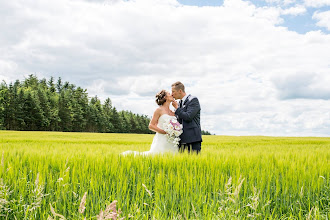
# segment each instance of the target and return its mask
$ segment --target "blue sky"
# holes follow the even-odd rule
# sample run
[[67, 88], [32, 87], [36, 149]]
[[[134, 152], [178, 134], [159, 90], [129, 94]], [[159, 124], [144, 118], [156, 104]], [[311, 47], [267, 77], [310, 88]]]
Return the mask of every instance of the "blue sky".
[[329, 30], [323, 27], [320, 27], [316, 26], [316, 22], [312, 17], [315, 12], [321, 12], [330, 10], [330, 7], [322, 7], [322, 9], [308, 8], [306, 12], [302, 15], [294, 16], [290, 15], [286, 15], [282, 16], [284, 20], [284, 23], [280, 25], [288, 28], [290, 30], [295, 31], [299, 33], [304, 34], [307, 32], [311, 31], [320, 30], [325, 33], [329, 34], [330, 32]]
[[[289, 30], [294, 31], [298, 33], [303, 34], [310, 31], [320, 30], [325, 33], [329, 34], [330, 32], [327, 28], [321, 27], [316, 26], [316, 21], [312, 17], [315, 12], [322, 12], [330, 10], [330, 6], [323, 6], [319, 8], [307, 7], [305, 13], [298, 15], [282, 15], [283, 21], [279, 26], [283, 26], [288, 28]], [[222, 6], [224, 2], [223, 0], [178, 0], [181, 4], [186, 5], [203, 7], [204, 6]], [[258, 7], [282, 7], [283, 9], [288, 8], [293, 6], [295, 4], [282, 5], [277, 2], [269, 3], [263, 0], [250, 0], [251, 3]], [[295, 1], [299, 4], [303, 4], [303, 1]]]
[[110, 97], [116, 109], [130, 111], [151, 116], [157, 107], [153, 96], [161, 89], [171, 90], [170, 85], [181, 80], [186, 86], [187, 92], [198, 97], [202, 106], [201, 123], [203, 129], [219, 135], [320, 136], [330, 136], [330, 32], [330, 0], [257, 0], [249, 2], [245, 0], [226, 0], [222, 1], [208, 0], [65, 0], [52, 1], [36, 0], [16, 0], [14, 1], [0, 1], [0, 81], [12, 82], [18, 79], [22, 80], [30, 74], [35, 74], [40, 78], [61, 77], [63, 81], [67, 81], [87, 89], [89, 96], [97, 96], [102, 100]]

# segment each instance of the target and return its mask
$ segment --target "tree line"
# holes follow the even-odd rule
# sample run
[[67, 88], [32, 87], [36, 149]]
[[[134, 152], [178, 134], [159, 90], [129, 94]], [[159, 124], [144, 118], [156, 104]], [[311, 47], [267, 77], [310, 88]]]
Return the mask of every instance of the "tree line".
[[130, 111], [119, 111], [113, 106], [110, 98], [107, 98], [103, 104], [97, 96], [90, 98], [88, 96], [87, 90], [69, 83], [70, 82], [62, 82], [61, 77], [55, 82], [53, 76], [49, 80], [43, 79], [39, 80], [36, 76], [31, 75], [21, 82], [18, 80], [8, 85], [3, 81], [0, 85], [0, 128], [8, 130], [43, 131], [65, 131], [82, 132], [137, 133], [154, 133], [147, 128], [151, 119], [144, 115], [135, 114]]
[[[148, 127], [150, 120], [149, 116], [143, 115], [135, 114], [130, 111], [119, 111], [113, 106], [110, 98], [107, 98], [103, 104], [97, 96], [89, 98], [87, 90], [64, 81], [63, 83], [60, 77], [56, 82], [52, 76], [49, 80], [43, 79], [39, 80], [35, 75], [31, 75], [23, 81], [18, 80], [8, 85], [4, 80], [0, 85], [0, 129], [10, 130], [33, 131], [54, 131], [77, 132], [121, 133], [141, 133], [150, 134], [155, 132], [150, 131]], [[211, 134], [207, 131], [201, 131], [206, 135]]]

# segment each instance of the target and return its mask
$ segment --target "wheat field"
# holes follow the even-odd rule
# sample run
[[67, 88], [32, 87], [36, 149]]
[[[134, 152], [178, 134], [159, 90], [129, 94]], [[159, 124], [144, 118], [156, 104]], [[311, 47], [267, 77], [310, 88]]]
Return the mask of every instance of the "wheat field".
[[330, 219], [330, 138], [256, 137], [211, 136], [203, 136], [202, 153], [198, 155], [183, 153], [175, 155], [137, 156], [120, 156], [121, 152], [128, 150], [148, 151], [154, 135], [129, 134], [64, 133], [60, 132], [32, 132], [0, 131], [0, 153], [1, 157], [0, 174], [0, 219], [172, 219]]

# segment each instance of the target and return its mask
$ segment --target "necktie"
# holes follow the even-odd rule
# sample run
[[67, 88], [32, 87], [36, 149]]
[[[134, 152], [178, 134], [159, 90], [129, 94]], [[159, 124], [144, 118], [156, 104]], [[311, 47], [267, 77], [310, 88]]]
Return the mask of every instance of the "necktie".
[[181, 109], [182, 107], [182, 100], [180, 100], [179, 105]]

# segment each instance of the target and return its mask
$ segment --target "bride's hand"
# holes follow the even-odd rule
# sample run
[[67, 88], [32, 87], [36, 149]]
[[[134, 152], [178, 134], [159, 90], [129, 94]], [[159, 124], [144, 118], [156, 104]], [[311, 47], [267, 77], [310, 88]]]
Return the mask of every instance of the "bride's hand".
[[158, 132], [161, 134], [168, 134], [163, 130], [162, 130]]

